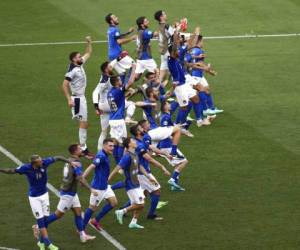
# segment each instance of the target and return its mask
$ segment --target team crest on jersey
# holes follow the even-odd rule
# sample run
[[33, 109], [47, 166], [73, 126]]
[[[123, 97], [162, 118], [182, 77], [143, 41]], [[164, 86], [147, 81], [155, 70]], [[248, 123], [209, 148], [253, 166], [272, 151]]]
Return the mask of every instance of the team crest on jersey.
[[100, 159], [98, 158], [96, 158], [95, 161], [98, 165], [100, 163]]
[[41, 168], [41, 172], [44, 172], [46, 170], [42, 169]]

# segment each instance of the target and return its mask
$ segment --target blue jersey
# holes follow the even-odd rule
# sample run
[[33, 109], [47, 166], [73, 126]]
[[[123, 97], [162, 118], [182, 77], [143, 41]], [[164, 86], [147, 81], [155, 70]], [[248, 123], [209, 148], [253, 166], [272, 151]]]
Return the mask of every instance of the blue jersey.
[[108, 185], [108, 179], [110, 172], [110, 165], [109, 158], [107, 154], [104, 150], [102, 150], [98, 152], [93, 161], [93, 163], [96, 167], [95, 166], [95, 171], [93, 179], [91, 183], [91, 187], [98, 190], [106, 190]]
[[[145, 153], [147, 153], [149, 148], [149, 144], [147, 144], [143, 141], [138, 139], [136, 139], [137, 145], [137, 147], [135, 151], [138, 157], [138, 163], [139, 165], [144, 167], [147, 172], [149, 173], [151, 172], [150, 167], [150, 165], [148, 161], [143, 157]], [[142, 174], [140, 171], [139, 174]]]
[[[160, 126], [163, 127], [173, 126], [174, 125], [172, 121], [171, 114], [169, 113], [162, 113], [160, 120]], [[171, 148], [172, 146], [172, 142], [171, 138], [167, 138], [159, 142], [158, 147], [159, 148]]]
[[111, 61], [115, 59], [119, 56], [122, 51], [121, 45], [119, 43], [118, 45], [117, 39], [120, 35], [120, 31], [118, 27], [114, 26], [110, 26], [108, 29], [107, 33], [108, 41], [108, 57], [110, 61]]
[[142, 29], [138, 31], [137, 46], [138, 47], [137, 50], [138, 54], [137, 59], [142, 60], [152, 59], [151, 49], [150, 44], [151, 39], [153, 36], [153, 32], [148, 29], [142, 30]]
[[28, 195], [32, 197], [37, 197], [42, 195], [46, 193], [47, 191], [47, 169], [49, 165], [55, 162], [55, 160], [53, 157], [49, 157], [42, 160], [42, 166], [38, 168], [33, 168], [31, 163], [25, 164], [15, 169], [16, 173], [22, 174], [26, 175], [29, 185], [29, 190]]
[[137, 177], [137, 175], [139, 171], [138, 164], [138, 160], [136, 154], [134, 154], [130, 152], [126, 152], [123, 156], [118, 164], [124, 171], [125, 178], [125, 188], [127, 191], [131, 189], [137, 188], [140, 186]]
[[169, 57], [168, 60], [168, 67], [170, 72], [173, 79], [173, 84], [175, 84], [178, 86], [185, 84], [185, 73], [183, 68], [178, 59], [171, 57]]
[[110, 91], [108, 93], [108, 101], [110, 108], [109, 120], [119, 120], [124, 119], [125, 109], [125, 93], [123, 88], [120, 88], [112, 87]]
[[[197, 47], [194, 47], [191, 51], [191, 55], [192, 57], [194, 56], [200, 56], [198, 55], [204, 54], [204, 52], [201, 48]], [[191, 75], [194, 76], [199, 77], [203, 77], [203, 70], [198, 68], [192, 68], [192, 70]], [[200, 62], [205, 60], [202, 58], [192, 58], [192, 60], [193, 64], [194, 63]]]
[[178, 48], [179, 60], [179, 61], [183, 68], [184, 70], [185, 66], [184, 68], [185, 62], [185, 56], [187, 52], [187, 47], [186, 45], [182, 45]]
[[[150, 124], [150, 128], [152, 129], [157, 127], [156, 121], [155, 118], [157, 115], [157, 111], [156, 113], [155, 107], [148, 105], [142, 107], [147, 119]], [[156, 102], [153, 102], [148, 99], [144, 100], [144, 102], [148, 104], [154, 103]]]

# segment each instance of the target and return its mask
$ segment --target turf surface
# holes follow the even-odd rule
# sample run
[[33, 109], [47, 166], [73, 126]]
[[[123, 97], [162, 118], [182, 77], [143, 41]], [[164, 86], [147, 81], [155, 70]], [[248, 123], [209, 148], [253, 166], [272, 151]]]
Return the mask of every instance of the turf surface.
[[[183, 174], [181, 180], [187, 192], [176, 194], [169, 192], [165, 176], [154, 170], [162, 185], [162, 200], [168, 200], [170, 204], [159, 212], [166, 219], [161, 223], [148, 222], [143, 214], [140, 223], [146, 227], [143, 231], [133, 231], [117, 224], [111, 213], [103, 221], [104, 228], [129, 249], [298, 249], [300, 244], [298, 235], [300, 218], [299, 207], [300, 120], [299, 112], [300, 46], [299, 37], [225, 40], [207, 40], [205, 45], [209, 58], [219, 73], [216, 78], [209, 77], [217, 106], [225, 109], [225, 113], [219, 116], [211, 127], [200, 129], [193, 126], [191, 131], [196, 135], [195, 139], [184, 138], [180, 147], [190, 161], [188, 168]], [[128, 1], [122, 0], [107, 2], [94, 0], [82, 1], [77, 0], [21, 1], [0, 1], [0, 44], [10, 43], [65, 41], [78, 41], [88, 34], [99, 41], [105, 39], [106, 26], [102, 17], [109, 12], [115, 12], [119, 17], [123, 31], [133, 25], [137, 15], [147, 15], [151, 22], [150, 27], [157, 27], [152, 17], [154, 11], [160, 8], [166, 9], [171, 21], [187, 15], [191, 29], [200, 22], [204, 35], [238, 35], [248, 33], [270, 34], [277, 33], [299, 33], [300, 21], [300, 1], [266, 0], [245, 2], [233, 0], [201, 1]], [[62, 45], [58, 46], [1, 47], [0, 78], [0, 143], [24, 162], [33, 151], [43, 155], [66, 154], [66, 147], [77, 140], [77, 125], [70, 120], [70, 113], [60, 88], [68, 62], [67, 56], [70, 51], [84, 49], [84, 45]], [[24, 177], [0, 175], [0, 246], [34, 250], [34, 242], [30, 228], [34, 222], [26, 196], [27, 184]], [[50, 236], [61, 249], [114, 249], [111, 244], [99, 235], [95, 241], [83, 246], [78, 241], [71, 212], [65, 218], [49, 227]], [[85, 65], [88, 78], [89, 117], [90, 127], [88, 136], [90, 148], [95, 149], [100, 128], [91, 103], [91, 93], [98, 80], [98, 66], [106, 57], [106, 44], [95, 44], [92, 59]], [[61, 176], [61, 164], [57, 164], [49, 170], [49, 181], [58, 188]], [[0, 153], [0, 167], [15, 166], [8, 158]], [[80, 196], [83, 207], [88, 205], [88, 193], [81, 189]], [[120, 203], [126, 202], [126, 196], [121, 189], [117, 194]], [[51, 194], [51, 208], [55, 209], [58, 199]], [[135, 47], [131, 44], [125, 47], [132, 53]], [[153, 51], [157, 50], [154, 42]]]

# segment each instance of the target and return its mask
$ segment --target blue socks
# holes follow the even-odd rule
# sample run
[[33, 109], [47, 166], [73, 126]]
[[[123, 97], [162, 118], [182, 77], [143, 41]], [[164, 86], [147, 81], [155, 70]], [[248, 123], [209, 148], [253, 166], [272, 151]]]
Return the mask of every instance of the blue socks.
[[127, 203], [126, 203], [121, 207], [119, 208], [122, 209], [129, 207], [131, 204], [130, 200], [128, 200]]
[[51, 216], [45, 217], [45, 226], [48, 227], [48, 225], [57, 220], [58, 218], [54, 212], [53, 214], [49, 215]]
[[201, 101], [203, 111], [208, 109], [207, 104], [207, 96], [205, 92], [199, 92], [200, 103]]
[[48, 239], [50, 238], [44, 237], [43, 238], [43, 243], [47, 246], [51, 245], [52, 242]]
[[93, 210], [89, 208], [87, 208], [84, 215], [83, 224], [83, 228], [85, 228], [91, 218], [92, 214], [93, 214]]
[[113, 208], [109, 203], [107, 204], [106, 204], [98, 214], [96, 217], [96, 221], [99, 222], [109, 211]]
[[171, 110], [170, 111], [171, 115], [175, 112], [179, 105], [178, 102], [174, 101], [172, 103], [171, 101], [170, 107], [171, 105]]
[[160, 198], [160, 195], [155, 194], [151, 193], [150, 196], [151, 202], [149, 211], [148, 216], [151, 216], [155, 214], [155, 211]]
[[75, 222], [77, 230], [80, 232], [84, 230], [82, 217], [80, 216], [75, 216]]
[[176, 155], [177, 153], [177, 145], [173, 145], [172, 144], [171, 155]]
[[203, 106], [201, 102], [197, 102], [199, 103], [193, 103], [193, 106], [195, 114], [196, 120], [204, 119], [203, 118]]
[[212, 95], [210, 94], [206, 94], [207, 102], [207, 107], [208, 105], [209, 109], [214, 110], [215, 108], [213, 101]]
[[174, 171], [172, 175], [172, 177], [175, 181], [175, 183], [178, 183], [179, 175], [180, 173], [176, 171]]
[[122, 181], [120, 181], [116, 183], [111, 186], [112, 190], [121, 189], [121, 188], [125, 188], [125, 183]]

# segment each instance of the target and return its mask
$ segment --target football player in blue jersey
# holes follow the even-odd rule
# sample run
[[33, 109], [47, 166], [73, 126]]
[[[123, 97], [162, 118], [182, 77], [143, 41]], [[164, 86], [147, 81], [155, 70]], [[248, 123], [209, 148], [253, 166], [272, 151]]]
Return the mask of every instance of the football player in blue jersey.
[[47, 219], [49, 215], [50, 211], [50, 207], [48, 191], [47, 186], [48, 177], [47, 173], [48, 167], [57, 161], [62, 161], [67, 163], [73, 166], [79, 166], [77, 162], [70, 161], [64, 157], [60, 156], [57, 156], [45, 158], [42, 159], [39, 155], [32, 155], [30, 159], [30, 163], [27, 163], [13, 169], [13, 168], [0, 169], [0, 173], [11, 174], [17, 174], [26, 175], [29, 186], [29, 190], [28, 195], [30, 205], [34, 216], [37, 221], [38, 226], [40, 234], [40, 238], [38, 242], [38, 245], [41, 250], [44, 250], [46, 246], [51, 250], [58, 250], [59, 248], [52, 243], [48, 236], [47, 227]]
[[[88, 223], [96, 229], [101, 230], [100, 220], [111, 210], [118, 204], [117, 199], [111, 187], [108, 183], [108, 179], [110, 172], [110, 162], [109, 157], [113, 152], [114, 147], [114, 143], [112, 139], [105, 139], [103, 142], [103, 149], [98, 152], [95, 157], [92, 164], [86, 169], [83, 175], [84, 179], [88, 176], [91, 171], [94, 171], [94, 176], [91, 185], [94, 191], [90, 197], [90, 202], [89, 208], [86, 209], [84, 217], [84, 229]], [[108, 202], [97, 215], [94, 219], [90, 220], [92, 215], [97, 208], [104, 199]]]

